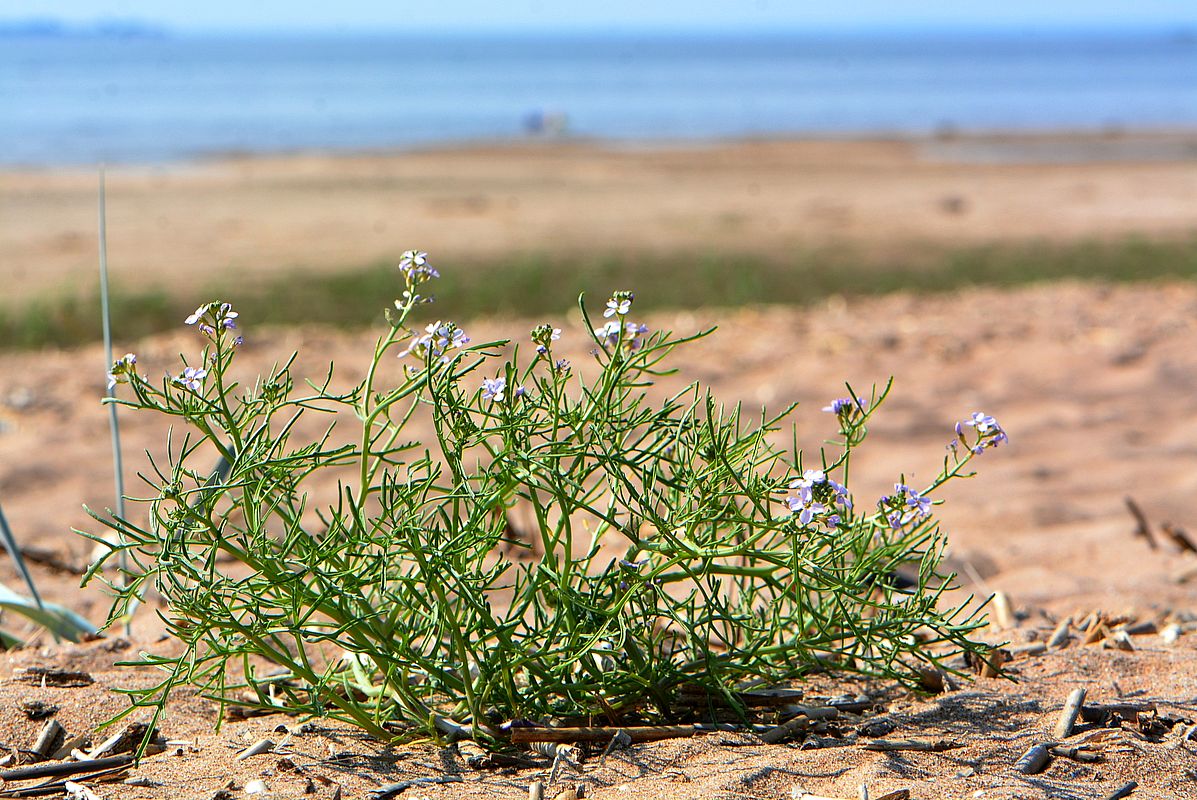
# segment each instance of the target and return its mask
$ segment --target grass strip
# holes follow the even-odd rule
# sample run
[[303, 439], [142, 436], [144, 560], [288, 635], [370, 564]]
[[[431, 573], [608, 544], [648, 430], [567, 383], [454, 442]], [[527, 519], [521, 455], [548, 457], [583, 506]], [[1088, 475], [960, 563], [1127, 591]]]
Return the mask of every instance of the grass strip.
[[[1010, 243], [889, 256], [862, 253], [846, 247], [800, 251], [781, 259], [715, 253], [697, 257], [652, 255], [568, 257], [527, 255], [499, 261], [452, 265], [437, 283], [438, 308], [452, 308], [457, 319], [497, 315], [533, 316], [567, 311], [583, 289], [601, 287], [634, 289], [638, 309], [664, 308], [731, 307], [759, 303], [809, 305], [833, 295], [864, 296], [904, 291], [943, 292], [974, 286], [1008, 287], [1068, 279], [1126, 282], [1197, 278], [1197, 238], [1173, 240], [1128, 239], [1066, 243]], [[231, 302], [259, 324], [315, 323], [355, 329], [382, 321], [382, 309], [395, 297], [401, 282], [392, 262], [339, 270], [297, 270], [209, 286], [199, 295], [175, 296], [162, 289], [131, 292], [114, 283], [110, 298], [113, 316], [123, 341], [175, 328], [200, 300], [218, 297]], [[77, 346], [101, 339], [102, 327], [97, 289], [90, 294], [46, 297], [19, 305], [0, 305], [0, 350]]]

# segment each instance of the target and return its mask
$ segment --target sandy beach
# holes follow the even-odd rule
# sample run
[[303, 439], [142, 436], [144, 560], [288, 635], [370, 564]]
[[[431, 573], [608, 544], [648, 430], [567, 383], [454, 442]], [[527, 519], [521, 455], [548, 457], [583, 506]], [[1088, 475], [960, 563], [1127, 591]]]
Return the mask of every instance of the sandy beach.
[[[979, 409], [999, 418], [1011, 441], [978, 459], [979, 476], [947, 489], [941, 514], [963, 594], [1009, 596], [1013, 618], [984, 632], [986, 640], [1013, 646], [1015, 682], [983, 677], [925, 698], [859, 680], [817, 681], [806, 689], [811, 697], [863, 692], [882, 700], [876, 712], [807, 741], [769, 747], [744, 734], [704, 736], [620, 750], [600, 767], [596, 754], [546, 795], [579, 782], [596, 798], [789, 798], [805, 792], [842, 799], [908, 788], [912, 798], [1100, 798], [1135, 779], [1139, 797], [1186, 799], [1197, 789], [1197, 743], [1186, 739], [1197, 716], [1197, 556], [1160, 537], [1153, 548], [1138, 535], [1124, 499], [1134, 498], [1158, 533], [1162, 521], [1197, 532], [1197, 287], [1183, 281], [1119, 286], [1077, 282], [937, 295], [835, 298], [812, 308], [760, 307], [655, 313], [646, 323], [686, 333], [717, 323], [721, 330], [677, 359], [680, 370], [661, 390], [701, 379], [724, 401], [776, 408], [796, 401], [799, 436], [813, 448], [834, 432], [822, 406], [844, 387], [896, 382], [854, 469], [858, 497], [876, 497], [903, 474], [915, 481], [935, 475], [955, 421]], [[109, 179], [110, 257], [118, 280], [167, 284], [173, 292], [243, 270], [339, 269], [389, 257], [415, 244], [435, 253], [442, 270], [518, 252], [749, 252], [776, 258], [795, 247], [841, 242], [881, 250], [955, 246], [959, 243], [1190, 236], [1197, 230], [1197, 158], [1182, 157], [1197, 135], [1142, 136], [1127, 146], [1125, 135], [1068, 138], [973, 140], [973, 161], [958, 142], [756, 142], [664, 150], [569, 144], [342, 157], [295, 156], [111, 171]], [[90, 345], [73, 350], [0, 353], [0, 501], [20, 541], [56, 555], [61, 564], [32, 566], [47, 596], [100, 621], [107, 605], [99, 590], [80, 591], [69, 566], [85, 563], [90, 547], [70, 529], [98, 530], [80, 508], [112, 505], [107, 420], [100, 406], [102, 347]], [[160, 723], [165, 736], [194, 742], [150, 758], [134, 772], [152, 785], [94, 784], [103, 798], [212, 797], [232, 779], [238, 798], [249, 780], [265, 780], [274, 797], [361, 797], [381, 784], [412, 777], [458, 775], [462, 783], [412, 787], [410, 797], [527, 797], [530, 782], [547, 777], [548, 763], [479, 772], [451, 750], [429, 745], [389, 748], [331, 724], [292, 738], [282, 752], [234, 762], [237, 751], [296, 719], [268, 718], [230, 723], [214, 735], [215, 706], [183, 693]], [[0, 174], [0, 267], [12, 301], [90, 276], [94, 268], [94, 175], [77, 171], [25, 171]], [[27, 749], [41, 725], [15, 710], [28, 697], [55, 704], [70, 733], [82, 733], [124, 702], [108, 689], [149, 678], [111, 665], [156, 646], [157, 621], [140, 616], [131, 644], [112, 639], [68, 647], [45, 641], [0, 659], [0, 743]], [[1048, 738], [1066, 696], [1087, 687], [1091, 702], [1149, 702], [1178, 721], [1153, 734], [1137, 722], [1079, 730], [1102, 751], [1100, 764], [1056, 758], [1042, 775], [1023, 775], [1012, 765], [1031, 744]], [[298, 350], [297, 376], [319, 376], [333, 359], [346, 377], [364, 371], [376, 332], [261, 327], [244, 318], [246, 376]], [[1065, 616], [1077, 623], [1097, 612], [1109, 626], [1143, 623], [1125, 650], [1103, 635], [1034, 653]], [[136, 343], [140, 365], [158, 374], [201, 346], [181, 320], [178, 331]], [[961, 745], [942, 752], [867, 751], [864, 723], [880, 717], [896, 724], [890, 738], [950, 739]], [[73, 690], [22, 684], [19, 669], [38, 665], [87, 670], [97, 682]], [[125, 414], [126, 453], [162, 452], [166, 421]], [[472, 336], [524, 338], [536, 320], [484, 319], [468, 323]], [[563, 355], [582, 362], [590, 346], [576, 319], [561, 319]], [[9, 561], [0, 561], [0, 581], [18, 586]], [[1171, 643], [1159, 634], [1174, 623], [1181, 635]], [[130, 477], [147, 463], [131, 455]]]
[[[476, 266], [520, 254], [612, 256], [738, 254], [782, 261], [796, 251], [844, 244], [882, 256], [997, 242], [1106, 239], [1135, 235], [1176, 238], [1193, 232], [1197, 219], [1197, 133], [1149, 134], [1113, 133], [862, 141], [812, 140], [639, 146], [544, 142], [355, 156], [302, 155], [221, 160], [159, 167], [112, 167], [107, 176], [109, 258], [114, 284], [131, 289], [163, 286], [172, 293], [297, 268], [338, 271], [391, 260], [413, 245], [436, 253], [443, 265]], [[96, 170], [28, 170], [0, 172], [0, 247], [8, 303], [47, 293], [77, 292], [96, 287]]]

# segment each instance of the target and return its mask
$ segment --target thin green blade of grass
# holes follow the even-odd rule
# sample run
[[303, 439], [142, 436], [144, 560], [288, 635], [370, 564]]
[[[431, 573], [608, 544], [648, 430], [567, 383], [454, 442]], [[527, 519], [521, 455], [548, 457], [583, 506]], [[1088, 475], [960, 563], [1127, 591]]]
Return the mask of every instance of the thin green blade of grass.
[[44, 608], [44, 604], [37, 589], [36, 585], [5, 516], [2, 507], [0, 507], [0, 537], [3, 541], [5, 547], [27, 587], [34, 602], [38, 608]]
[[[98, 199], [98, 237], [102, 330], [106, 357], [105, 372], [114, 363], [111, 329], [111, 312], [109, 298], [109, 282], [107, 258], [106, 221], [106, 189], [104, 169], [101, 165], [99, 172]], [[115, 507], [120, 518], [125, 518], [125, 498], [123, 458], [117, 403], [107, 402], [114, 473]], [[127, 573], [127, 554], [123, 548], [118, 555], [119, 568], [122, 576]], [[131, 623], [127, 618], [124, 623], [125, 636], [130, 635]], [[112, 385], [105, 391], [108, 398], [113, 398]]]
[[94, 625], [77, 613], [57, 604], [43, 602], [39, 599], [35, 600], [22, 596], [0, 583], [0, 609], [20, 615], [51, 632], [55, 637], [74, 642], [81, 641], [84, 637], [96, 635], [97, 630]]

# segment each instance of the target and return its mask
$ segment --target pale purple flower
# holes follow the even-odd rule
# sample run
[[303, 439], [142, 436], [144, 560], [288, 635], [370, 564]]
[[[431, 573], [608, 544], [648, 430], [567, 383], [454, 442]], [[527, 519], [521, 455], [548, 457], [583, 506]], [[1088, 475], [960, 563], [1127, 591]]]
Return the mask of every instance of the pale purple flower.
[[600, 329], [595, 329], [594, 333], [604, 347], [618, 343], [623, 326], [618, 322], [612, 321], [607, 323]]
[[128, 353], [116, 360], [107, 374], [107, 387], [110, 392], [118, 383], [128, 383], [130, 375], [134, 374], [136, 370], [137, 356], [132, 353]]
[[798, 515], [799, 522], [804, 525], [809, 525], [817, 516], [826, 512], [826, 508], [822, 503], [816, 502], [812, 502], [802, 507]]
[[828, 477], [825, 482], [831, 487], [835, 494], [835, 502], [836, 502], [848, 509], [852, 509], [852, 501], [846, 486]]
[[867, 406], [866, 402], [858, 398], [849, 397], [835, 398], [826, 406], [822, 407], [821, 411], [832, 413], [838, 416], [848, 415], [859, 409], [863, 409]]
[[932, 503], [930, 499], [911, 489], [906, 502], [907, 507], [916, 518], [924, 518], [930, 515], [931, 511]]
[[794, 480], [789, 484], [789, 488], [797, 491], [803, 502], [809, 502], [813, 495], [813, 487], [826, 481], [826, 475], [822, 470], [812, 469], [805, 470], [802, 477]]
[[400, 353], [399, 358], [412, 354], [422, 357], [439, 358], [442, 363], [448, 362], [452, 357], [449, 351], [461, 348], [471, 340], [460, 327], [451, 322], [443, 322], [439, 320], [426, 326], [424, 335], [416, 337], [404, 351]]
[[238, 312], [234, 311], [230, 303], [218, 303], [213, 302], [202, 305], [184, 320], [187, 325], [198, 325], [198, 329], [206, 336], [213, 337], [217, 328], [228, 330], [233, 330], [237, 328], [236, 320], [239, 316]]
[[960, 442], [967, 445], [964, 435], [964, 426], [972, 427], [976, 430], [978, 437], [977, 441], [969, 448], [973, 454], [980, 454], [986, 447], [996, 447], [1008, 441], [1008, 436], [996, 419], [981, 412], [974, 412], [969, 419], [956, 423], [955, 429]]
[[422, 282], [430, 278], [440, 278], [439, 272], [427, 262], [428, 256], [427, 252], [412, 250], [402, 253], [398, 266], [408, 279], [414, 283]]
[[984, 434], [996, 429], [1000, 429], [998, 422], [994, 417], [985, 414], [981, 412], [974, 412], [969, 419], [965, 420], [964, 424], [975, 428], [978, 433]]
[[554, 364], [554, 370], [561, 374], [565, 374], [569, 372], [571, 368], [571, 362], [566, 359], [557, 359]]
[[513, 393], [513, 397], [517, 398], [521, 398], [527, 395], [527, 390], [522, 386], [517, 386]]
[[615, 292], [607, 302], [603, 317], [609, 317], [617, 315], [622, 317], [629, 313], [633, 298], [632, 292]]
[[196, 309], [196, 311], [185, 319], [185, 324], [190, 325], [196, 324], [206, 313], [212, 304], [204, 304]]
[[183, 373], [174, 379], [174, 382], [194, 392], [198, 392], [202, 387], [202, 382], [209, 372], [205, 369], [192, 367], [186, 367]]
[[930, 499], [911, 487], [903, 483], [895, 483], [895, 497], [884, 496], [880, 499], [878, 504], [891, 527], [899, 528], [913, 521], [924, 519], [930, 516], [933, 503]]
[[502, 402], [504, 398], [505, 388], [505, 380], [502, 378], [489, 378], [483, 380], [482, 393], [482, 398], [494, 402]]

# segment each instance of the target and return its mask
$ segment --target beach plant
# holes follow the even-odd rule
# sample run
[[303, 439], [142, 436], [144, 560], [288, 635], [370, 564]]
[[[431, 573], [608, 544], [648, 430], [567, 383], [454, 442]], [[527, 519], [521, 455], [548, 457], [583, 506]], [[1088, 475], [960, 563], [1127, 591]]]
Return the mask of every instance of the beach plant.
[[[97, 627], [70, 609], [43, 600], [1, 506], [0, 509], [0, 540], [29, 592], [27, 597], [0, 583], [0, 614], [16, 615], [24, 618], [26, 622], [33, 623], [37, 632], [47, 631], [56, 639], [63, 639], [76, 642], [97, 634]], [[6, 649], [23, 646], [27, 640], [12, 631], [0, 629], [0, 648]]]
[[[382, 737], [412, 732], [501, 742], [507, 725], [554, 720], [596, 720], [617, 724], [679, 719], [678, 695], [696, 687], [738, 710], [737, 687], [785, 682], [829, 670], [917, 683], [925, 669], [984, 647], [971, 638], [982, 622], [975, 602], [952, 606], [943, 595], [953, 579], [940, 568], [945, 542], [932, 514], [940, 486], [970, 472], [972, 460], [1007, 438], [994, 418], [976, 413], [957, 425], [939, 476], [920, 488], [899, 477], [893, 493], [868, 503], [848, 489], [851, 461], [891, 386], [838, 398], [824, 408], [838, 436], [813, 455], [800, 450], [791, 420], [795, 407], [756, 416], [720, 401], [698, 383], [667, 393], [658, 385], [675, 350], [712, 333], [677, 335], [634, 320], [632, 292], [615, 291], [599, 312], [579, 298], [580, 330], [538, 324], [525, 342], [475, 342], [454, 322], [411, 323], [436, 270], [423, 252], [409, 251], [398, 264], [403, 286], [364, 374], [348, 389], [335, 389], [332, 365], [318, 381], [296, 382], [293, 356], [247, 387], [230, 377], [242, 343], [239, 314], [226, 302], [205, 303], [185, 321], [197, 331], [199, 353], [156, 381], [132, 353], [112, 364], [111, 380], [127, 386], [113, 402], [173, 419], [166, 460], [142, 476], [152, 488], [144, 517], [93, 514], [119, 537], [86, 534], [128, 563], [117, 575], [92, 565], [116, 593], [110, 619], [120, 621], [148, 588], [162, 595], [162, 618], [177, 644], [129, 663], [158, 670], [159, 678], [127, 691], [135, 708], [161, 710], [174, 687], [189, 683], [217, 701], [337, 718]], [[584, 338], [590, 357], [576, 366], [558, 352], [569, 337]], [[408, 438], [417, 425], [433, 432], [423, 444]], [[910, 587], [894, 577], [900, 567], [913, 576]]]

